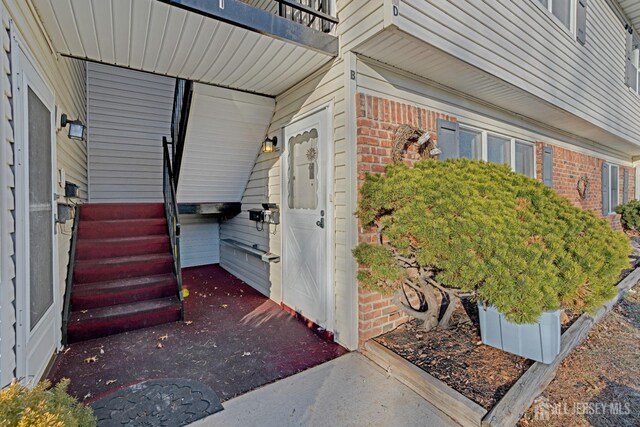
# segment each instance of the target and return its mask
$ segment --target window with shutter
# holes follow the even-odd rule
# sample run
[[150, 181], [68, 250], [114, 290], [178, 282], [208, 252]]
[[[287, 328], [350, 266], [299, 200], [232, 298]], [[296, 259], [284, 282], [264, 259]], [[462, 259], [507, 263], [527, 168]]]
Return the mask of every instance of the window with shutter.
[[553, 151], [552, 147], [543, 147], [543, 182], [545, 186], [553, 187]]

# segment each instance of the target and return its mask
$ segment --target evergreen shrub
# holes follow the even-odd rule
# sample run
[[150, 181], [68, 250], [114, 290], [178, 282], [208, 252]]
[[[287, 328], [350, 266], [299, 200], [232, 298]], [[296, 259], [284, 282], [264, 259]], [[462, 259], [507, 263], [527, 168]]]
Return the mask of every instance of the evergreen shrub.
[[47, 381], [43, 381], [31, 389], [16, 382], [0, 391], [0, 427], [89, 427], [96, 426], [96, 420], [91, 409], [79, 403], [67, 393], [68, 380], [63, 380], [54, 387], [50, 388], [51, 384]]
[[615, 208], [616, 213], [621, 214], [621, 222], [625, 229], [637, 231], [640, 230], [640, 200], [632, 200], [624, 204], [620, 205]]
[[[397, 304], [408, 313], [424, 320], [426, 328], [450, 325], [451, 313], [440, 316], [441, 305], [454, 309], [462, 293], [472, 294], [480, 300], [493, 305], [515, 323], [534, 323], [542, 312], [562, 308], [579, 313], [596, 309], [616, 294], [615, 285], [622, 269], [629, 266], [630, 245], [628, 239], [592, 212], [579, 209], [536, 180], [510, 170], [509, 166], [464, 159], [441, 161], [429, 159], [419, 161], [412, 167], [400, 163], [387, 166], [385, 174], [367, 175], [360, 192], [358, 215], [363, 224], [378, 231], [380, 244], [360, 244], [353, 252], [360, 265], [358, 280], [364, 288], [395, 295]], [[408, 287], [420, 297], [420, 308], [406, 296]]]

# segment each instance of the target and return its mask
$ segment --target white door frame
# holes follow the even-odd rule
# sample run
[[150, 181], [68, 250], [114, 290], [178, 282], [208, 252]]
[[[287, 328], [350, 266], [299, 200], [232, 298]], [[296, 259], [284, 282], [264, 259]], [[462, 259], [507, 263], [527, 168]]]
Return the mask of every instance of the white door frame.
[[[54, 91], [47, 81], [36, 60], [11, 24], [11, 46], [12, 80], [14, 107], [15, 169], [16, 257], [16, 376], [27, 384], [33, 385], [40, 380], [51, 358], [61, 344], [61, 318], [58, 255], [58, 240], [55, 228], [56, 202], [53, 197], [57, 190], [56, 171], [56, 112]], [[51, 218], [53, 226], [51, 231], [52, 255], [53, 303], [31, 331], [29, 308], [29, 259], [30, 255], [29, 236], [29, 172], [28, 115], [26, 99], [27, 95], [26, 91], [27, 83], [51, 111], [51, 185], [52, 209]], [[36, 345], [46, 338], [53, 338], [53, 347], [46, 349], [52, 351], [51, 355], [44, 355], [45, 361], [41, 366], [33, 367], [27, 365], [32, 353], [32, 339]], [[27, 63], [21, 63], [22, 53]]]
[[[299, 121], [324, 111], [327, 116], [325, 133], [326, 137], [326, 145], [327, 165], [325, 190], [326, 194], [326, 211], [325, 220], [326, 246], [326, 300], [327, 308], [325, 329], [331, 332], [335, 332], [335, 297], [334, 274], [335, 221], [334, 212], [334, 146], [333, 123], [334, 118], [333, 111], [333, 101], [297, 116], [281, 128], [280, 134], [282, 142], [281, 165], [281, 220], [283, 236], [281, 240], [281, 245], [285, 245], [287, 229], [287, 209], [285, 205], [289, 202], [285, 198], [285, 189], [288, 184], [288, 143], [285, 137], [285, 128]], [[282, 283], [281, 298], [285, 304], [284, 297], [287, 280], [285, 276], [287, 259], [286, 253], [281, 246], [280, 252], [282, 256]]]

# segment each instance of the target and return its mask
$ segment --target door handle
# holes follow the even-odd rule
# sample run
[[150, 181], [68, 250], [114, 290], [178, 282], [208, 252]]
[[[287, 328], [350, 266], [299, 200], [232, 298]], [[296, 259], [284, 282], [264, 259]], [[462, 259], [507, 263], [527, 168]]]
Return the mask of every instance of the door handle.
[[325, 222], [324, 218], [321, 218], [320, 220], [316, 222], [316, 225], [321, 228], [324, 228], [325, 226]]

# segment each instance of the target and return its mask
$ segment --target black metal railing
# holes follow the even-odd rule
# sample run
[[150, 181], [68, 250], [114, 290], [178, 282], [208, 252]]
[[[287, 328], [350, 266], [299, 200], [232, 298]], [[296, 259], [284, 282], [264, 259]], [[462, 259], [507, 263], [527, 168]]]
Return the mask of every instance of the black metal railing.
[[62, 341], [63, 345], [67, 345], [67, 333], [71, 307], [71, 298], [73, 282], [73, 277], [75, 265], [76, 246], [79, 222], [79, 205], [76, 208], [76, 213], [73, 220], [73, 223], [68, 265], [63, 307], [62, 320]]
[[175, 184], [171, 158], [173, 150], [169, 148], [169, 145], [174, 145], [174, 143], [168, 141], [166, 137], [163, 137], [163, 156], [164, 160], [163, 183], [164, 202], [172, 253], [174, 261], [174, 272], [176, 276], [177, 284], [177, 293], [182, 306], [181, 311], [181, 320], [184, 320], [184, 313], [182, 285], [180, 250], [180, 238], [181, 228], [179, 218]]
[[335, 25], [339, 22], [337, 18], [331, 15], [330, 4], [330, 0], [275, 0], [278, 4], [278, 12], [279, 16], [286, 18], [304, 25], [315, 30], [329, 33], [333, 31]]
[[175, 186], [177, 187], [179, 178], [185, 142], [188, 121], [193, 91], [193, 82], [189, 80], [177, 79], [174, 96], [174, 101], [171, 126], [171, 135], [172, 141], [171, 148], [171, 163], [174, 174], [173, 178]]

